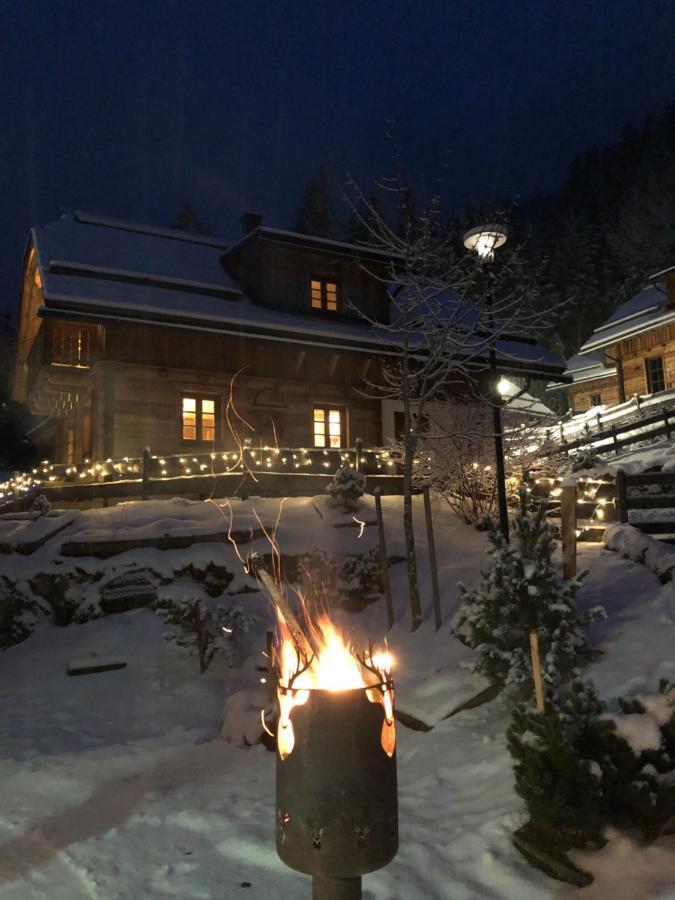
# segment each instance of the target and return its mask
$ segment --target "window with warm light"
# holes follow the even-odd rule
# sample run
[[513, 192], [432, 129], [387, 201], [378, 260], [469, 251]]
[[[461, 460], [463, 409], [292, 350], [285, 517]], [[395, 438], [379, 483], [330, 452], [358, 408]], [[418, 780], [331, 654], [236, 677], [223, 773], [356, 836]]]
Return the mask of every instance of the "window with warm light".
[[316, 406], [313, 412], [313, 428], [314, 446], [320, 448], [340, 448], [343, 444], [343, 430], [344, 418], [342, 410], [330, 407]]
[[333, 312], [337, 311], [337, 287], [336, 283], [319, 279], [311, 279], [310, 283], [311, 299], [311, 308], [317, 310], [325, 310]]
[[91, 364], [93, 351], [96, 343], [96, 333], [95, 326], [65, 324], [59, 323], [54, 326], [52, 334], [52, 365], [75, 368], [89, 368]]
[[216, 398], [193, 395], [183, 395], [182, 400], [182, 441], [209, 443], [215, 442], [216, 438], [217, 414]]

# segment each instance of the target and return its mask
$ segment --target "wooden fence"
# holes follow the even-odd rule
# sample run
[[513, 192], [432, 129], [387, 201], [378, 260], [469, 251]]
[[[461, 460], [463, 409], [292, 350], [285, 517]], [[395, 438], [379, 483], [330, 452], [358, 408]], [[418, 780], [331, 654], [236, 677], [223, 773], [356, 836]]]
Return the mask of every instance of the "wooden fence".
[[613, 450], [616, 455], [623, 449], [647, 439], [662, 436], [669, 440], [675, 428], [675, 410], [663, 406], [658, 413], [640, 418], [621, 425], [612, 425], [606, 429], [593, 432], [588, 428], [583, 437], [571, 442], [566, 441], [563, 437], [559, 444], [549, 450], [546, 455], [551, 456], [561, 451], [568, 455], [576, 450], [592, 448], [601, 451]]
[[100, 503], [104, 505], [122, 499], [143, 499], [184, 496], [200, 499], [228, 496], [309, 496], [323, 493], [338, 467], [347, 465], [357, 468], [367, 476], [366, 493], [372, 493], [377, 486], [382, 494], [402, 494], [402, 480], [399, 461], [383, 448], [365, 448], [359, 442], [355, 447], [336, 449], [250, 447], [240, 452], [233, 451], [161, 456], [145, 450], [140, 457], [96, 461], [86, 460], [79, 464], [53, 464], [45, 461], [28, 475], [20, 475], [1, 492], [0, 511], [13, 512], [29, 507], [36, 494], [44, 494], [51, 503]]

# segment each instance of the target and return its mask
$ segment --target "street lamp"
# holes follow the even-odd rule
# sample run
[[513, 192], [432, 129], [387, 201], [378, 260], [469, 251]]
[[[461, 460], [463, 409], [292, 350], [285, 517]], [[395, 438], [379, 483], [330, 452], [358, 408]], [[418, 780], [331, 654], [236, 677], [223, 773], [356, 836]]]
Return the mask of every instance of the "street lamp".
[[[500, 529], [505, 539], [509, 540], [508, 506], [506, 491], [501, 412], [503, 388], [505, 379], [497, 380], [496, 353], [493, 339], [490, 344], [489, 357], [491, 380], [496, 472]], [[472, 228], [464, 234], [463, 241], [465, 247], [474, 252], [487, 264], [494, 259], [494, 251], [505, 244], [507, 240], [507, 232], [505, 227], [493, 223], [489, 223]], [[491, 313], [489, 291], [487, 297], [488, 309]]]

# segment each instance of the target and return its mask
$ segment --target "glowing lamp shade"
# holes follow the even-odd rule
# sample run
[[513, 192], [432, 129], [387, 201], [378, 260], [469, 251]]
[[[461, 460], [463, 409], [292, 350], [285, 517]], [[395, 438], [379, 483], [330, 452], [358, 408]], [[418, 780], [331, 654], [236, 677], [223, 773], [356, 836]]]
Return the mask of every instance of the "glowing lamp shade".
[[487, 224], [475, 227], [466, 232], [463, 238], [464, 246], [468, 249], [476, 252], [481, 258], [489, 261], [493, 259], [495, 250], [505, 244], [507, 239], [507, 232], [505, 227], [495, 224]]
[[499, 394], [504, 397], [510, 394], [512, 390], [512, 384], [507, 379], [502, 377], [499, 381], [497, 385], [497, 389]]

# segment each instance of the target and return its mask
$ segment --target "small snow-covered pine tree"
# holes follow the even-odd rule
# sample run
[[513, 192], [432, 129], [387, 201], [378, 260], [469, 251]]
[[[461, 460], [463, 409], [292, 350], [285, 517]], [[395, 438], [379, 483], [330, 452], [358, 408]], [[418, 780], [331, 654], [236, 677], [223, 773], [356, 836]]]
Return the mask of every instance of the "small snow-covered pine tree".
[[337, 505], [341, 505], [346, 512], [354, 512], [359, 509], [359, 502], [365, 490], [366, 484], [366, 476], [354, 468], [341, 466], [336, 471], [333, 477], [333, 481], [327, 486], [327, 490]]
[[543, 677], [546, 687], [555, 686], [572, 674], [586, 650], [585, 626], [604, 614], [604, 609], [599, 606], [581, 614], [576, 608], [575, 597], [584, 575], [564, 582], [552, 558], [555, 546], [543, 503], [536, 512], [528, 512], [523, 502], [521, 511], [514, 517], [513, 541], [510, 545], [492, 520], [486, 521], [491, 566], [482, 573], [482, 585], [475, 591], [459, 585], [462, 607], [458, 623], [453, 632], [463, 644], [480, 651], [474, 670], [492, 683], [531, 690], [533, 682], [529, 633], [534, 629], [538, 634]]

